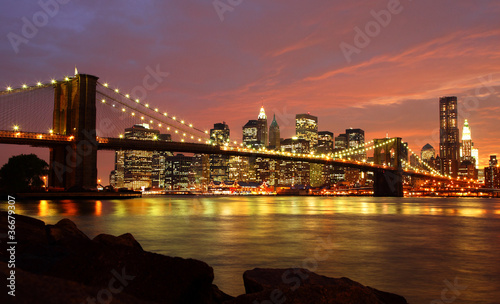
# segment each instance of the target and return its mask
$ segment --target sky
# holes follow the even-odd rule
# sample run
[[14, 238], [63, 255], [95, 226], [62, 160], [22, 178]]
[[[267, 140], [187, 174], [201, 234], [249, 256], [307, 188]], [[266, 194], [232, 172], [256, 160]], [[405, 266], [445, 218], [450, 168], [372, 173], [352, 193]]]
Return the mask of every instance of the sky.
[[[318, 117], [320, 131], [330, 131], [337, 135], [352, 127], [364, 129], [366, 139], [401, 136], [415, 152], [427, 143], [439, 148], [439, 116], [438, 101], [440, 96], [457, 96], [459, 101], [459, 128], [468, 118], [475, 147], [479, 149], [481, 166], [486, 166], [490, 154], [500, 154], [500, 138], [498, 123], [500, 106], [500, 2], [484, 0], [400, 0], [341, 1], [331, 0], [239, 0], [103, 1], [60, 0], [22, 1], [4, 0], [0, 14], [0, 89], [72, 75], [76, 65], [79, 72], [93, 75], [126, 93], [140, 86], [148, 103], [193, 123], [203, 129], [209, 129], [216, 123], [224, 121], [230, 126], [232, 139], [241, 141], [241, 128], [248, 120], [257, 118], [261, 104], [265, 107], [270, 123], [274, 113], [284, 138], [293, 136], [295, 131], [294, 114], [308, 112]], [[48, 150], [2, 145], [1, 164], [5, 163], [10, 156], [31, 151], [47, 159]], [[112, 152], [99, 152], [99, 177], [106, 180], [113, 165]], [[156, 71], [158, 82], [144, 86], [144, 78]]]

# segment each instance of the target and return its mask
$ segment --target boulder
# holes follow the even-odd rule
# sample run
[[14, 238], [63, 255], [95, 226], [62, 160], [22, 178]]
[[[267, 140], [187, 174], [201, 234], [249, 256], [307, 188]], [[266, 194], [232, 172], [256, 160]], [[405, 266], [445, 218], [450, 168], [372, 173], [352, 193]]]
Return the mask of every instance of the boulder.
[[51, 242], [62, 242], [69, 241], [73, 242], [84, 241], [88, 241], [90, 240], [82, 231], [78, 229], [75, 223], [68, 219], [62, 219], [55, 225], [47, 225], [46, 228], [48, 237]]
[[362, 303], [367, 304], [407, 304], [405, 298], [398, 295], [382, 291], [369, 287], [363, 285], [347, 278], [341, 278], [337, 279], [319, 275], [306, 269], [263, 269], [257, 268], [245, 272], [243, 276], [246, 292], [247, 293], [225, 303], [229, 304], [260, 303], [269, 301], [264, 303], [290, 303], [301, 304], [305, 303], [318, 304]]
[[119, 236], [118, 237], [106, 234], [100, 234], [93, 239], [93, 242], [96, 242], [102, 244], [113, 246], [117, 245], [122, 246], [128, 246], [143, 251], [142, 247], [130, 233], [126, 233]]

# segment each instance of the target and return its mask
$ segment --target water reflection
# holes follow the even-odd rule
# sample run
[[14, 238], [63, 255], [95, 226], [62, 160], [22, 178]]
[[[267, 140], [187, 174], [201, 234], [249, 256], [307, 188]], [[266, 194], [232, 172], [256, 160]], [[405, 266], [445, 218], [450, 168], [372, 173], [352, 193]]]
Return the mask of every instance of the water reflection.
[[[311, 268], [310, 260], [320, 248], [325, 260], [317, 261], [317, 273], [335, 277], [346, 276], [379, 289], [395, 292], [406, 296], [410, 303], [427, 303], [439, 298], [445, 279], [452, 280], [457, 276], [464, 279], [469, 288], [455, 303], [493, 303], [499, 297], [500, 273], [500, 200], [473, 198], [449, 199], [342, 197], [338, 198], [324, 197], [147, 197], [132, 200], [54, 201], [20, 202], [15, 206], [19, 213], [34, 216], [52, 224], [64, 217], [72, 219], [91, 238], [103, 232], [116, 235], [131, 232], [146, 250], [168, 255], [201, 259], [214, 267], [216, 282], [224, 291], [234, 295], [244, 292], [241, 277], [243, 271], [257, 267], [290, 267], [303, 266], [305, 260]], [[328, 250], [323, 250], [326, 241]]]
[[[424, 199], [412, 198], [401, 200], [384, 198], [380, 199], [366, 198], [360, 198], [356, 201], [349, 198], [336, 198], [314, 197], [301, 198], [293, 197], [264, 197], [257, 200], [251, 197], [223, 198], [225, 204], [220, 204], [220, 198], [204, 197], [148, 197], [132, 200], [90, 201], [86, 202], [70, 200], [55, 201], [45, 200], [39, 200], [37, 216], [44, 217], [58, 214], [66, 216], [83, 215], [91, 213], [97, 216], [112, 214], [119, 217], [134, 215], [160, 216], [178, 214], [188, 215], [221, 216], [288, 214], [319, 215], [334, 214], [389, 215], [422, 215], [445, 216], [482, 217], [497, 217], [500, 213], [500, 204], [496, 201], [481, 199], [462, 199], [456, 203], [448, 204], [449, 200], [435, 199], [430, 203]], [[95, 206], [91, 209], [89, 208], [91, 204]]]

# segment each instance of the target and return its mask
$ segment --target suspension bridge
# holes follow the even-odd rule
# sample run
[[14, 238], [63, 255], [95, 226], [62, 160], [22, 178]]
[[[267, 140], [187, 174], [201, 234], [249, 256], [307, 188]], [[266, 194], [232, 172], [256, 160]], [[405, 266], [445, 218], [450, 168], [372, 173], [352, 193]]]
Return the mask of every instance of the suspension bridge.
[[[418, 158], [399, 137], [376, 139], [359, 146], [327, 154], [307, 154], [245, 147], [243, 143], [236, 141], [231, 141], [221, 145], [217, 145], [211, 141], [209, 132], [187, 121], [122, 92], [106, 83], [99, 82], [97, 77], [85, 74], [78, 74], [58, 80], [54, 79], [46, 83], [38, 82], [33, 85], [24, 84], [16, 88], [8, 87], [0, 93], [0, 143], [50, 148], [49, 186], [68, 189], [73, 187], [86, 188], [95, 187], [97, 179], [97, 150], [129, 150], [162, 151], [259, 157], [273, 159], [326, 164], [374, 173], [374, 196], [403, 196], [403, 180], [405, 176], [427, 180], [439, 180], [447, 182], [470, 183], [464, 180], [455, 180], [438, 172], [425, 162], [419, 159], [422, 168], [414, 168], [407, 162], [409, 153]], [[120, 132], [137, 123], [147, 123], [161, 131], [172, 135], [172, 141], [126, 139]], [[364, 154], [373, 149], [374, 162], [358, 161], [357, 155]]]

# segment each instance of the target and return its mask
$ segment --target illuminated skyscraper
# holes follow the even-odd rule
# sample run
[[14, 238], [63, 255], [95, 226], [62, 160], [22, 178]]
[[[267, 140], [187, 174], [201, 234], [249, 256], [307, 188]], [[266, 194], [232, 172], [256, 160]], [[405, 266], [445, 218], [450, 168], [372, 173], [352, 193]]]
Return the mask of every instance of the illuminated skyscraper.
[[478, 149], [474, 148], [474, 144], [472, 141], [471, 130], [468, 122], [466, 118], [463, 128], [462, 133], [462, 140], [460, 154], [462, 162], [467, 160], [475, 164], [475, 168], [477, 169], [479, 165], [479, 160]]
[[316, 116], [310, 115], [310, 113], [305, 114], [296, 114], [296, 136], [300, 139], [304, 139], [309, 142], [310, 150], [312, 150], [316, 147], [318, 139], [318, 119]]
[[267, 117], [264, 110], [264, 107], [261, 107], [259, 115], [257, 120], [249, 120], [243, 127], [243, 142], [245, 146], [249, 146], [253, 148], [259, 148], [268, 146], [268, 136], [267, 121]]
[[219, 145], [223, 145], [228, 142], [229, 142], [230, 138], [230, 131], [228, 125], [224, 122], [222, 123], [216, 123], [214, 124], [214, 128], [210, 130], [210, 138], [211, 142], [216, 144]]
[[273, 120], [269, 128], [269, 148], [271, 149], [275, 149], [279, 150], [280, 148], [280, 130], [274, 114], [273, 119]]
[[[221, 181], [228, 180], [229, 174], [229, 156], [225, 155], [219, 155], [215, 154], [209, 156], [210, 170], [210, 181]], [[210, 130], [211, 141], [219, 145], [222, 145], [229, 142], [230, 138], [230, 131], [228, 126], [225, 122], [214, 124], [214, 128]]]
[[269, 145], [268, 132], [267, 117], [265, 113], [264, 107], [262, 106], [260, 110], [260, 112], [258, 116], [259, 128], [260, 138], [260, 142], [263, 147], [267, 147]]
[[[127, 150], [123, 151], [116, 151], [115, 158], [115, 183], [115, 187], [120, 188], [124, 187], [136, 190], [143, 188], [148, 188], [153, 186], [153, 155], [157, 152], [136, 150]], [[125, 129], [124, 137], [127, 139], [146, 140], [156, 140], [160, 139], [160, 133], [158, 130], [150, 129], [149, 124], [137, 124], [130, 128]]]
[[332, 132], [326, 131], [321, 131], [319, 132], [318, 133], [318, 141], [317, 145], [316, 150], [318, 154], [326, 154], [331, 153], [333, 152], [334, 144], [334, 135]]
[[441, 174], [449, 175], [455, 178], [458, 176], [458, 171], [460, 155], [459, 132], [457, 122], [458, 113], [457, 106], [457, 97], [453, 96], [449, 96], [447, 97], [441, 97], [439, 101], [440, 111], [440, 157], [442, 162], [441, 169]]
[[471, 160], [472, 154], [472, 145], [471, 132], [467, 119], [466, 119], [464, 123], [462, 134], [462, 138], [461, 155], [462, 160]]
[[[365, 137], [364, 130], [360, 129], [356, 129], [350, 128], [351, 129], [346, 129], [346, 132], [348, 148], [362, 147], [364, 145], [365, 141]], [[359, 149], [360, 152], [353, 155], [350, 157], [356, 160], [361, 160], [366, 159], [366, 152], [367, 151]]]

